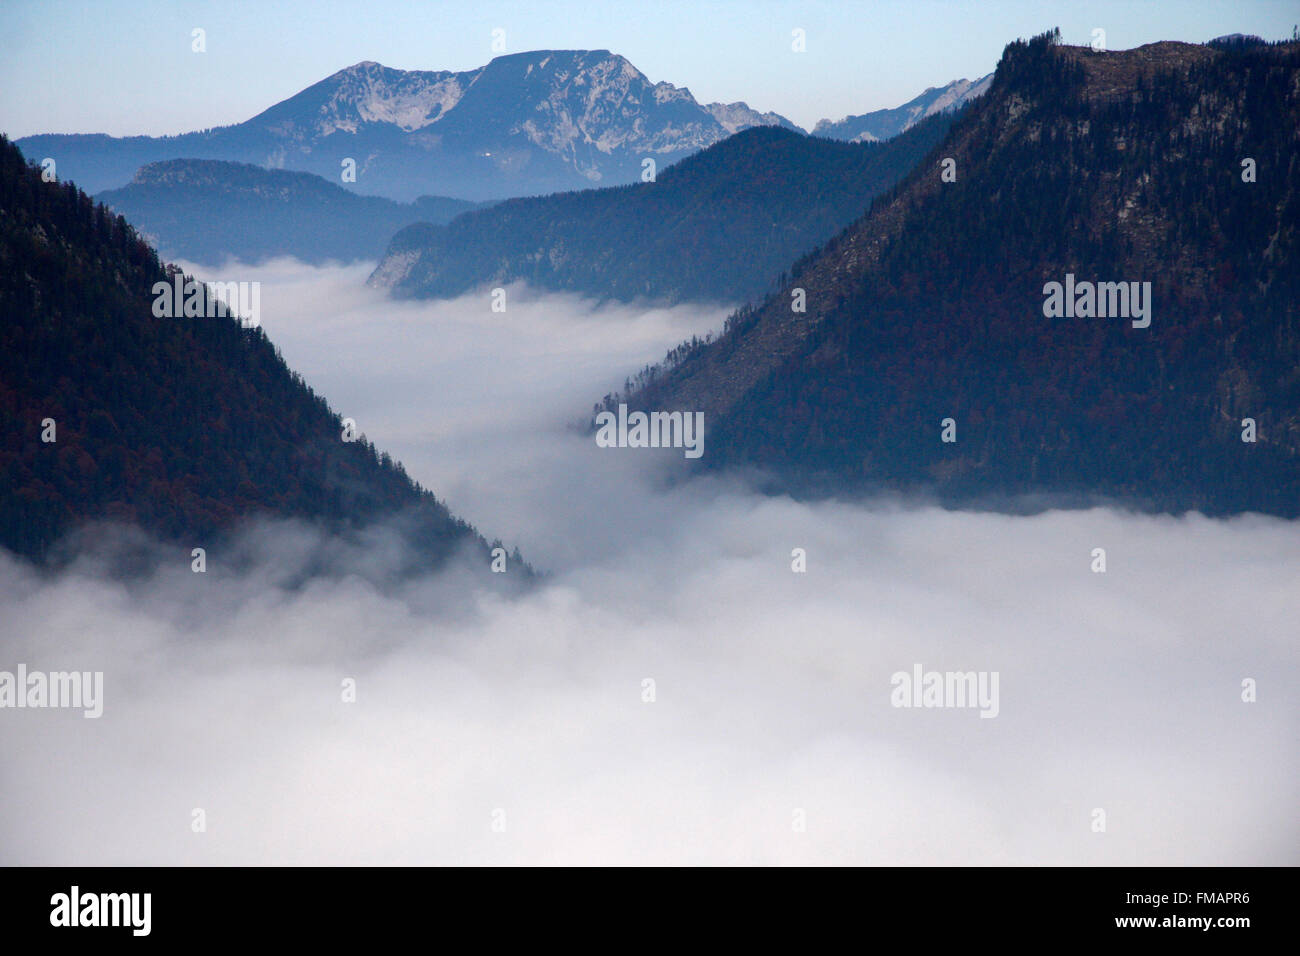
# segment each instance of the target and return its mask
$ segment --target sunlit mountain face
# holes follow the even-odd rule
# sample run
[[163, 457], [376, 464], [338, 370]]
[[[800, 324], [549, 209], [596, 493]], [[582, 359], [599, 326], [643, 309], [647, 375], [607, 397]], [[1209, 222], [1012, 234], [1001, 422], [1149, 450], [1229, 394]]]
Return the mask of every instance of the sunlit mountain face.
[[640, 178], [645, 158], [663, 166], [756, 124], [795, 127], [781, 116], [753, 111], [744, 103], [700, 105], [687, 89], [664, 82], [653, 84], [624, 57], [605, 51], [559, 51], [501, 55], [479, 69], [461, 73], [394, 70], [368, 60], [346, 68], [238, 125], [165, 138], [88, 135], [26, 137], [18, 142], [27, 155], [58, 155], [65, 175], [92, 193], [124, 186], [142, 165], [169, 159], [214, 159], [311, 172], [338, 183], [345, 160], [356, 165], [356, 180], [346, 183], [359, 191], [408, 202], [426, 194], [478, 201], [632, 182]]

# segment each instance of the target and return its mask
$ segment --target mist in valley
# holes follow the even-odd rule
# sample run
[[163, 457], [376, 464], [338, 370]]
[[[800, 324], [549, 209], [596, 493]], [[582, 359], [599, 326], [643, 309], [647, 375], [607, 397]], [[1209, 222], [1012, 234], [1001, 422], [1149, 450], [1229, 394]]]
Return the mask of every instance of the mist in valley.
[[[1296, 864], [1297, 710], [1300, 525], [1252, 515], [1225, 521], [1097, 509], [1014, 517], [884, 501], [804, 503], [757, 494], [737, 478], [702, 474], [676, 450], [602, 449], [580, 428], [595, 401], [684, 338], [721, 328], [726, 309], [607, 305], [510, 286], [505, 313], [493, 313], [486, 292], [449, 302], [394, 302], [363, 285], [370, 266], [312, 267], [285, 260], [258, 267], [188, 268], [204, 278], [261, 281], [261, 322], [292, 368], [461, 517], [520, 550], [545, 576], [519, 597], [484, 590], [457, 566], [385, 587], [347, 573], [286, 586], [317, 532], [285, 521], [248, 525], [238, 542], [246, 564], [192, 573], [187, 555], [129, 583], [105, 572], [111, 541], [54, 576], [0, 554], [0, 668], [104, 671], [103, 717], [88, 720], [75, 710], [11, 710], [0, 723], [0, 861], [15, 864], [447, 863]], [[998, 673], [999, 703], [991, 720], [975, 709], [893, 707], [891, 676], [914, 669]], [[368, 553], [339, 554], [382, 569], [383, 535]], [[1106, 573], [1093, 573], [1095, 548], [1106, 549]], [[1256, 701], [1242, 701], [1246, 679], [1257, 684]]]

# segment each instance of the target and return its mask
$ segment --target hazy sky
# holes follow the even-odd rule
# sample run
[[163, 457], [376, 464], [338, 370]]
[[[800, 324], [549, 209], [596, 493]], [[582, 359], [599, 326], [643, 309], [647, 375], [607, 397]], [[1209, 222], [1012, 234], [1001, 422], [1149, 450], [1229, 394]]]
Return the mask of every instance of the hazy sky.
[[[43, 132], [174, 133], [240, 122], [345, 66], [367, 59], [402, 69], [469, 70], [491, 59], [491, 31], [504, 28], [507, 53], [546, 48], [610, 49], [625, 56], [652, 80], [687, 86], [701, 102], [743, 100], [762, 110], [777, 110], [807, 128], [819, 119], [899, 105], [926, 88], [960, 77], [974, 78], [992, 70], [1006, 41], [1059, 26], [1067, 43], [1085, 43], [1099, 26], [1114, 49], [1165, 39], [1199, 42], [1230, 32], [1256, 33], [1272, 40], [1288, 36], [1300, 16], [1293, 2], [1093, 2], [892, 2], [741, 0], [734, 2], [586, 2], [579, 0], [428, 2], [310, 0], [276, 3], [240, 2], [6, 0], [0, 9], [0, 130], [13, 137]], [[206, 30], [207, 53], [191, 53], [191, 30]], [[791, 52], [791, 30], [806, 30], [807, 53]]]

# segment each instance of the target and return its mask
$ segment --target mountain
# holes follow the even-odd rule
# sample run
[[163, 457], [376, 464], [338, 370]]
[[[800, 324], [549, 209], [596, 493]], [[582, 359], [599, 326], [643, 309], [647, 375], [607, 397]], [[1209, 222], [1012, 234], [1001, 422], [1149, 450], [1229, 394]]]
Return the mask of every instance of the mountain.
[[252, 263], [287, 254], [311, 263], [379, 258], [395, 231], [416, 222], [444, 223], [479, 204], [449, 198], [425, 196], [408, 205], [379, 197], [357, 195], [315, 175], [222, 161], [183, 159], [155, 163], [142, 167], [128, 186], [100, 193], [96, 198], [127, 218], [166, 257], [215, 264], [230, 258]]
[[838, 121], [823, 119], [814, 126], [813, 135], [853, 142], [869, 142], [886, 140], [905, 131], [925, 117], [957, 109], [986, 92], [994, 76], [990, 74], [975, 81], [960, 79], [938, 88], [929, 88], [917, 97], [897, 108], [877, 110], [863, 115], [850, 116]]
[[59, 175], [95, 193], [125, 185], [141, 166], [174, 158], [211, 159], [311, 172], [338, 183], [345, 159], [356, 161], [355, 191], [409, 202], [422, 194], [485, 200], [631, 182], [640, 178], [643, 160], [652, 157], [661, 168], [754, 123], [791, 125], [778, 115], [757, 113], [742, 104], [700, 106], [688, 90], [665, 82], [653, 84], [623, 57], [600, 51], [536, 51], [497, 57], [482, 68], [460, 73], [394, 70], [369, 60], [340, 71], [240, 124], [170, 137], [111, 137], [104, 135], [38, 135], [17, 140], [25, 155], [36, 161], [55, 158]]
[[[948, 502], [1006, 504], [1008, 494], [1070, 504], [1106, 499], [1155, 510], [1300, 514], [1300, 267], [1297, 257], [1300, 179], [1296, 150], [1300, 118], [1300, 43], [1216, 47], [1167, 42], [1116, 53], [1065, 47], [1050, 35], [1008, 45], [988, 92], [961, 115], [933, 155], [854, 224], [792, 269], [793, 279], [761, 304], [734, 313], [720, 338], [675, 349], [670, 360], [639, 375], [624, 396], [607, 395], [602, 407], [704, 412], [708, 467], [746, 466], [766, 472], [772, 487], [798, 494], [850, 494], [882, 489], [933, 493]], [[793, 290], [807, 294], [807, 314], [791, 313]], [[953, 159], [956, 181], [944, 182], [944, 157]]]
[[[488, 561], [487, 543], [432, 495], [408, 479], [402, 467], [365, 440], [343, 441], [344, 423], [285, 363], [263, 332], [216, 308], [211, 317], [155, 318], [155, 287], [188, 281], [159, 258], [126, 222], [71, 185], [44, 181], [10, 141], [0, 137], [0, 389], [0, 546], [36, 560], [58, 555], [60, 543], [83, 523], [104, 519], [134, 525], [161, 540], [183, 546], [220, 547], [224, 535], [241, 519], [260, 515], [307, 520], [345, 537], [355, 537], [380, 522], [391, 523], [408, 543], [417, 566], [426, 568], [462, 551]], [[206, 315], [208, 297], [196, 290], [193, 301]]]
[[704, 107], [726, 131], [730, 135], [754, 127], [774, 126], [793, 131], [803, 133], [802, 129], [784, 117], [774, 112], [757, 112], [743, 102], [729, 104], [713, 103]]
[[950, 116], [936, 116], [887, 144], [854, 144], [834, 142], [775, 127], [753, 128], [729, 138], [666, 169], [651, 183], [509, 201], [461, 216], [444, 226], [416, 225], [397, 234], [370, 281], [400, 297], [452, 297], [474, 289], [523, 279], [535, 288], [574, 291], [599, 298], [729, 302], [745, 301], [765, 293], [794, 257], [817, 246], [864, 212], [873, 196], [894, 184], [930, 151], [948, 128]]

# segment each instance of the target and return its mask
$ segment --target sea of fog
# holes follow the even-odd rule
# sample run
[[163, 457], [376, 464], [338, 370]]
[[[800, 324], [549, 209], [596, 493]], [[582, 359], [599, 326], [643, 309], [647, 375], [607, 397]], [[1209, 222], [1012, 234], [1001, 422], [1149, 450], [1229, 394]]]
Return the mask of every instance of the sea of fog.
[[[682, 339], [722, 326], [723, 309], [612, 307], [511, 287], [503, 314], [483, 295], [442, 303], [393, 303], [363, 284], [369, 268], [276, 264], [193, 270], [205, 278], [262, 281], [261, 322], [292, 368], [465, 519], [520, 549], [547, 577], [520, 598], [485, 592], [450, 571], [384, 588], [355, 576], [284, 588], [284, 563], [311, 530], [285, 523], [250, 527], [243, 543], [252, 565], [193, 574], [184, 561], [132, 584], [115, 581], [95, 555], [51, 579], [0, 553], [0, 668], [103, 671], [102, 717], [51, 709], [0, 709], [0, 864], [446, 863], [1295, 864], [1300, 861], [1296, 621], [1300, 621], [1300, 525], [1256, 516], [1225, 520], [1144, 516], [1103, 509], [1015, 517], [888, 504], [804, 503], [760, 496], [731, 478], [683, 479], [691, 465], [672, 453], [600, 448], [572, 425], [589, 417], [593, 402]], [[997, 716], [969, 707], [895, 707], [893, 675], [916, 670], [997, 674]], [[1106, 549], [1106, 573], [1093, 573], [1094, 548]], [[795, 548], [806, 555], [806, 572], [791, 571]]]

